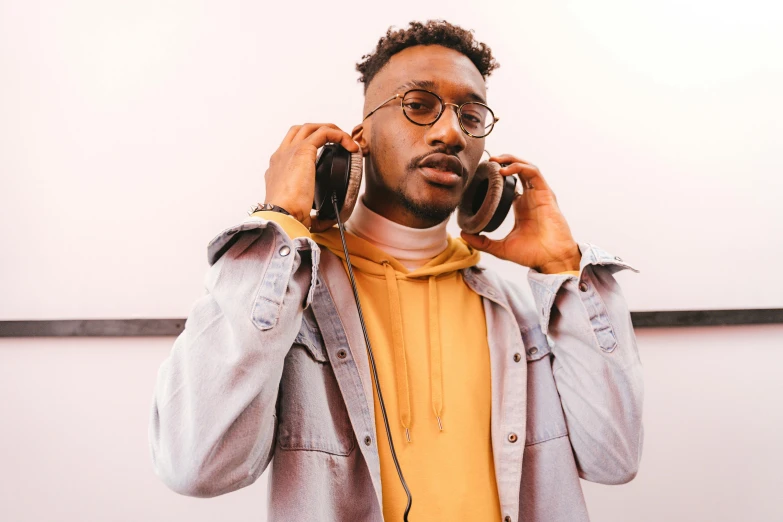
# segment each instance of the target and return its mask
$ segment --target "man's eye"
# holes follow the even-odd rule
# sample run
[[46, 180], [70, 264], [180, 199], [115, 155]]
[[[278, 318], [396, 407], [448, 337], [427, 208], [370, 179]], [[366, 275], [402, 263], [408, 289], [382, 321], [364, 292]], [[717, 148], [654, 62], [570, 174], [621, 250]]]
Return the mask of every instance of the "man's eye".
[[405, 108], [409, 110], [416, 111], [428, 111], [432, 110], [432, 105], [422, 102], [414, 101], [405, 101]]
[[468, 113], [464, 113], [463, 111], [462, 116], [463, 118], [467, 123], [476, 124], [480, 123], [482, 120], [481, 116], [476, 114]]

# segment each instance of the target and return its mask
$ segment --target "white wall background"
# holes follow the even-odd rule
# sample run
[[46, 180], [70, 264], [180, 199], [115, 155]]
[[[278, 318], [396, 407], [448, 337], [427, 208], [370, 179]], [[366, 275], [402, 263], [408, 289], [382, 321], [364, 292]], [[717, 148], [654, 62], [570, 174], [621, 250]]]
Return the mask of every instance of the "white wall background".
[[[250, 203], [263, 200], [263, 171], [288, 126], [307, 121], [332, 121], [349, 130], [360, 118], [362, 100], [353, 65], [390, 25], [405, 26], [410, 19], [444, 18], [476, 30], [476, 37], [489, 43], [502, 66], [489, 79], [490, 104], [503, 119], [486, 145], [494, 153], [516, 153], [538, 165], [553, 186], [576, 238], [600, 245], [642, 271], [617, 275], [632, 310], [783, 307], [783, 282], [775, 270], [781, 258], [783, 109], [779, 93], [783, 91], [783, 11], [771, 2], [660, 1], [650, 4], [603, 0], [588, 2], [396, 2], [392, 5], [282, 2], [273, 6], [252, 2], [0, 1], [0, 319], [182, 317], [203, 290], [206, 243], [223, 228], [243, 218]], [[214, 499], [190, 499], [171, 492], [153, 475], [147, 445], [148, 412], [157, 368], [172, 346], [173, 339], [0, 339], [0, 521], [265, 520], [265, 477], [248, 489]], [[774, 501], [783, 485], [781, 478], [783, 325], [638, 330], [646, 381], [646, 449], [639, 476], [627, 486], [583, 485], [594, 521], [783, 521], [783, 505]], [[524, 277], [524, 270], [496, 264], [509, 277]]]
[[349, 130], [361, 119], [362, 95], [354, 65], [391, 25], [404, 26], [412, 19], [445, 18], [475, 30], [478, 38], [489, 43], [502, 66], [489, 79], [488, 101], [502, 120], [487, 141], [489, 151], [515, 153], [537, 165], [552, 185], [576, 239], [595, 243], [635, 265], [644, 275], [623, 280], [632, 310], [783, 307], [783, 280], [768, 276], [783, 256], [783, 155], [779, 154], [783, 140], [783, 7], [758, 1], [663, 0], [651, 3], [598, 0], [587, 2], [423, 2], [418, 0], [338, 6], [332, 2], [168, 1], [0, 0], [0, 207], [4, 217], [0, 235], [0, 288], [14, 299], [0, 299], [0, 319], [181, 317], [202, 291], [206, 243], [223, 228], [243, 219], [250, 204], [263, 199], [263, 176], [269, 157], [292, 124], [327, 120]]

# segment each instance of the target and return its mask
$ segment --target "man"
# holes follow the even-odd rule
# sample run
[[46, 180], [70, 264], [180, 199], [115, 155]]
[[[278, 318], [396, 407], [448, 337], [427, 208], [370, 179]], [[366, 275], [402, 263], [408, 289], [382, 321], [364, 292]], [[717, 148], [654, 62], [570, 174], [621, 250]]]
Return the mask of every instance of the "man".
[[[337, 228], [311, 220], [316, 151], [329, 141], [365, 156], [366, 189], [347, 225], [346, 238], [398, 462], [413, 499], [409, 520], [576, 521], [589, 520], [578, 478], [606, 484], [626, 483], [636, 475], [642, 451], [642, 373], [630, 315], [613, 273], [631, 267], [592, 244], [576, 242], [541, 171], [523, 159], [507, 153], [489, 159], [505, 165], [500, 174], [520, 176], [526, 190], [514, 199], [515, 227], [501, 242], [463, 233], [461, 239], [448, 237], [445, 226], [482, 158], [485, 132], [467, 133], [465, 103], [486, 103], [485, 77], [497, 66], [489, 48], [474, 41], [471, 33], [449, 23], [432, 21], [387, 34], [358, 67], [365, 85], [364, 119], [349, 135], [330, 123], [293, 126], [272, 158], [266, 176], [266, 202], [274, 206], [221, 233], [209, 245], [208, 293], [195, 303], [183, 331], [159, 372], [150, 425], [151, 449], [156, 472], [175, 492], [202, 497], [220, 495], [252, 484], [272, 461], [268, 499], [270, 520], [402, 520], [408, 499], [394, 464]], [[522, 302], [520, 289], [477, 265], [480, 250], [528, 267], [536, 310]], [[431, 123], [410, 118], [418, 102], [400, 103], [411, 91], [442, 100]]]

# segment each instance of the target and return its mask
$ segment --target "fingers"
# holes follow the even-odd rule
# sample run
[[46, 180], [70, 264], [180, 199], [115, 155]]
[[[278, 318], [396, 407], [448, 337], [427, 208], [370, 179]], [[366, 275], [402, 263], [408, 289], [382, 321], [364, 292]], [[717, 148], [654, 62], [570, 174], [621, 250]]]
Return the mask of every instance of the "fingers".
[[528, 165], [533, 165], [530, 162], [518, 157], [511, 154], [502, 154], [498, 156], [490, 156], [489, 161], [493, 161], [501, 164], [502, 165], [508, 165], [512, 163], [524, 163]]
[[294, 137], [302, 127], [301, 125], [293, 125], [288, 131], [281, 144], [282, 145], [290, 145]]
[[323, 127], [328, 127], [334, 129], [339, 129], [335, 124], [329, 123], [307, 123], [299, 126], [298, 131], [292, 141], [292, 143], [297, 143], [303, 141], [319, 129]]
[[309, 123], [299, 126], [295, 126], [290, 129], [284, 142], [291, 145], [295, 145], [303, 143], [307, 143], [317, 148], [321, 147], [327, 143], [338, 143], [351, 152], [358, 152], [359, 148], [350, 135], [343, 131], [334, 124], [328, 123]]
[[350, 152], [354, 153], [359, 152], [359, 145], [352, 139], [350, 135], [337, 128], [321, 127], [312, 134], [305, 140], [317, 148], [321, 147], [327, 143], [338, 143]]
[[[536, 166], [522, 160], [511, 162], [500, 169], [500, 175], [507, 176], [518, 174], [525, 189], [529, 189], [550, 190], [549, 185], [539, 170]], [[518, 159], [506, 154], [505, 156], [493, 157], [492, 161], [508, 162], [512, 159]]]

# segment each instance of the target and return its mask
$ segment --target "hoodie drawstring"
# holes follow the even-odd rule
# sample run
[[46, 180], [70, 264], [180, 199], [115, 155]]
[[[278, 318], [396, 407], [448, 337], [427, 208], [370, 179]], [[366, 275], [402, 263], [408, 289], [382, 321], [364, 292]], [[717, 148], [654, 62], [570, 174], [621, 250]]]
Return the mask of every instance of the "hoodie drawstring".
[[411, 408], [407, 367], [404, 345], [402, 318], [400, 306], [399, 291], [394, 270], [388, 262], [384, 262], [384, 270], [389, 298], [392, 332], [392, 341], [394, 353], [394, 361], [397, 393], [400, 416], [400, 420], [405, 430], [407, 440], [410, 442]]
[[442, 390], [442, 367], [439, 320], [438, 311], [437, 289], [434, 275], [429, 277], [429, 311], [430, 333], [430, 352], [431, 388], [432, 404], [435, 415], [438, 422], [439, 430], [443, 430], [441, 419], [441, 415], [443, 403]]
[[[407, 441], [411, 442], [410, 431], [412, 420], [412, 415], [407, 364], [404, 340], [401, 307], [397, 277], [394, 269], [389, 262], [383, 262], [385, 279], [386, 279], [391, 319], [392, 338], [396, 385], [400, 417], [400, 421], [405, 431]], [[442, 376], [442, 366], [436, 276], [432, 274], [428, 279], [429, 301], [430, 373], [432, 405], [438, 424], [439, 430], [443, 430], [441, 417], [443, 405]]]

